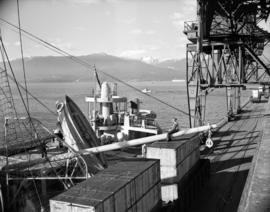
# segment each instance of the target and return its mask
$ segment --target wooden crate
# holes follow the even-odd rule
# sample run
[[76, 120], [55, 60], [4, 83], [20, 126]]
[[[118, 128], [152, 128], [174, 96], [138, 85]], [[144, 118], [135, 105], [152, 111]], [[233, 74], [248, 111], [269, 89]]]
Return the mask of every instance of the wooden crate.
[[166, 203], [171, 202], [178, 199], [181, 203], [186, 204], [183, 202], [186, 198], [190, 199], [190, 196], [199, 196], [198, 192], [199, 192], [202, 187], [207, 181], [207, 180], [210, 176], [210, 160], [208, 159], [200, 159], [185, 175], [181, 180], [176, 183], [168, 184], [164, 184], [163, 182], [161, 189], [162, 201]]
[[160, 170], [161, 176], [161, 180], [167, 182], [173, 183], [178, 181], [193, 167], [200, 158], [200, 152], [198, 147], [197, 149], [195, 149], [183, 160], [178, 164], [175, 166], [161, 166]]
[[53, 200], [50, 200], [50, 212], [63, 212], [61, 211], [71, 212], [71, 210], [70, 203], [69, 202], [65, 202]]
[[146, 155], [147, 158], [151, 158], [160, 159], [160, 163], [161, 165], [160, 170], [160, 174], [162, 182], [161, 193], [161, 197], [162, 201], [167, 202], [176, 200], [179, 197], [178, 184], [181, 180], [194, 166], [198, 162], [200, 158], [200, 154], [199, 147], [200, 144], [199, 137], [195, 135], [178, 141], [166, 142], [157, 142], [147, 146]]
[[163, 202], [167, 203], [171, 201], [172, 203], [173, 201], [178, 199], [178, 185], [176, 184], [170, 184], [168, 185], [162, 185], [161, 188], [161, 198]]
[[199, 147], [199, 138], [197, 135], [193, 135], [193, 136], [187, 139], [183, 139], [175, 141], [167, 142], [156, 142], [147, 146], [146, 149], [146, 158], [160, 159], [160, 165], [163, 166], [175, 166], [179, 164], [182, 161], [195, 149]]
[[152, 188], [140, 199], [130, 208], [126, 211], [133, 212], [139, 212], [137, 211], [144, 212], [149, 212], [153, 210], [153, 208], [154, 208], [159, 204], [161, 196], [160, 195], [161, 188], [160, 183], [158, 183]]
[[188, 171], [198, 161], [200, 157], [199, 148], [199, 136], [194, 135], [189, 138], [171, 142], [157, 142], [147, 146], [146, 157], [151, 158], [160, 159], [160, 163], [161, 165], [160, 170], [161, 180], [167, 183], [174, 183], [180, 180]]
[[[160, 170], [159, 161], [155, 160], [141, 159], [137, 159], [135, 160], [130, 160], [118, 163], [117, 166], [112, 167], [105, 170], [100, 173], [103, 176], [114, 176], [120, 179], [128, 179], [131, 181], [131, 185], [134, 189], [135, 186], [135, 197], [136, 201], [138, 199], [147, 191], [154, 185], [160, 181]], [[134, 191], [133, 188], [132, 191]]]
[[[93, 177], [75, 186], [69, 190], [51, 199], [50, 201], [51, 211], [59, 212], [62, 206], [62, 211], [76, 211], [119, 212], [124, 212], [131, 208], [138, 203], [139, 200], [142, 201], [143, 197], [147, 196], [149, 202], [154, 201], [149, 199], [157, 197], [151, 194], [155, 191], [152, 191], [155, 186], [160, 183], [159, 161], [157, 160], [135, 159], [137, 160], [130, 160], [116, 164], [102, 171]], [[150, 177], [154, 177], [151, 180]], [[159, 195], [160, 197], [160, 190]]]

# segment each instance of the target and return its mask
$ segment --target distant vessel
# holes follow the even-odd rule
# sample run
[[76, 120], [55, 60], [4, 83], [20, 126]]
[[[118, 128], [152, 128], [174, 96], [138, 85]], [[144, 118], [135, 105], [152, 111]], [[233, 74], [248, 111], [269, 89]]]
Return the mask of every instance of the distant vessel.
[[185, 82], [185, 80], [183, 79], [173, 79], [172, 82]]
[[161, 129], [158, 124], [156, 120], [157, 114], [150, 110], [144, 110], [140, 109], [140, 102], [138, 98], [132, 101], [128, 101], [126, 97], [121, 97], [117, 95], [117, 84], [113, 83], [103, 82], [101, 85], [100, 93], [89, 96], [84, 99], [88, 104], [88, 112], [90, 123], [93, 129], [101, 140], [103, 144], [108, 143], [139, 138], [151, 135], [156, 135], [161, 133]]
[[147, 88], [143, 88], [145, 89], [141, 90], [143, 93], [151, 93], [151, 90]]

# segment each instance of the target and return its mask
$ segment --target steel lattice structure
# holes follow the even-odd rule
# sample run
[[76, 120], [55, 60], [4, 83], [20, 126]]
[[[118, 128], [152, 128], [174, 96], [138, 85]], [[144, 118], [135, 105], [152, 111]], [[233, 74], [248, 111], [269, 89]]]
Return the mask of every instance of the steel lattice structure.
[[186, 47], [186, 73], [187, 91], [189, 103], [190, 127], [198, 126], [204, 124], [205, 116], [205, 106], [207, 91], [210, 87], [225, 87], [227, 95], [227, 106], [228, 116], [238, 112], [240, 108], [241, 87], [245, 86], [244, 84], [250, 82], [258, 82], [267, 81], [270, 75], [270, 71], [269, 67], [262, 57], [263, 51], [265, 47], [270, 41], [270, 34], [257, 25], [262, 21], [267, 21], [270, 13], [270, 0], [218, 0], [214, 1], [208, 0], [197, 0], [197, 14], [198, 20], [191, 22], [185, 22], [184, 27], [184, 32], [187, 36], [190, 42]]

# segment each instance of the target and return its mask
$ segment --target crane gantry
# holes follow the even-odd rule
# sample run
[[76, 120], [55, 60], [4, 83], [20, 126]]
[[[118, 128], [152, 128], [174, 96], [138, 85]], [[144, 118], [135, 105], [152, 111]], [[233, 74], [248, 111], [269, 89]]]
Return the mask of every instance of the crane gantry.
[[227, 104], [227, 112], [229, 116], [239, 112], [240, 106], [241, 88], [244, 88], [246, 83], [253, 82], [261, 82], [268, 83], [270, 74], [269, 60], [264, 61], [268, 59], [263, 57], [264, 48], [270, 43], [270, 33], [259, 27], [259, 23], [268, 19], [270, 12], [270, 0], [197, 0], [197, 21], [185, 22], [184, 27], [184, 32], [190, 42], [186, 46], [186, 77], [190, 122], [190, 127], [204, 125], [205, 115], [206, 98], [209, 88], [226, 88]]

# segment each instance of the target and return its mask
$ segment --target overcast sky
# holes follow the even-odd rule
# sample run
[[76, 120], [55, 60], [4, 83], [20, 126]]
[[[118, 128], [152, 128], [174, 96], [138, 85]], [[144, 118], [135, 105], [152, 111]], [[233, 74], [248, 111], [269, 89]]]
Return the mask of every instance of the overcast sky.
[[[140, 58], [149, 56], [160, 59], [173, 58], [181, 58], [185, 57], [185, 46], [187, 42], [186, 36], [182, 33], [185, 20], [196, 20], [196, 0], [20, 0], [21, 26], [28, 31], [38, 36], [75, 55], [83, 55], [95, 53], [105, 53], [123, 57]], [[1, 28], [6, 47], [11, 58], [15, 58], [20, 57], [19, 40], [19, 36], [17, 32], [13, 32], [10, 27], [2, 24]], [[51, 51], [24, 37], [23, 42], [25, 56], [48, 55], [58, 55]], [[1, 6], [0, 17], [17, 24], [17, 13], [16, 0], [7, 0]]]

